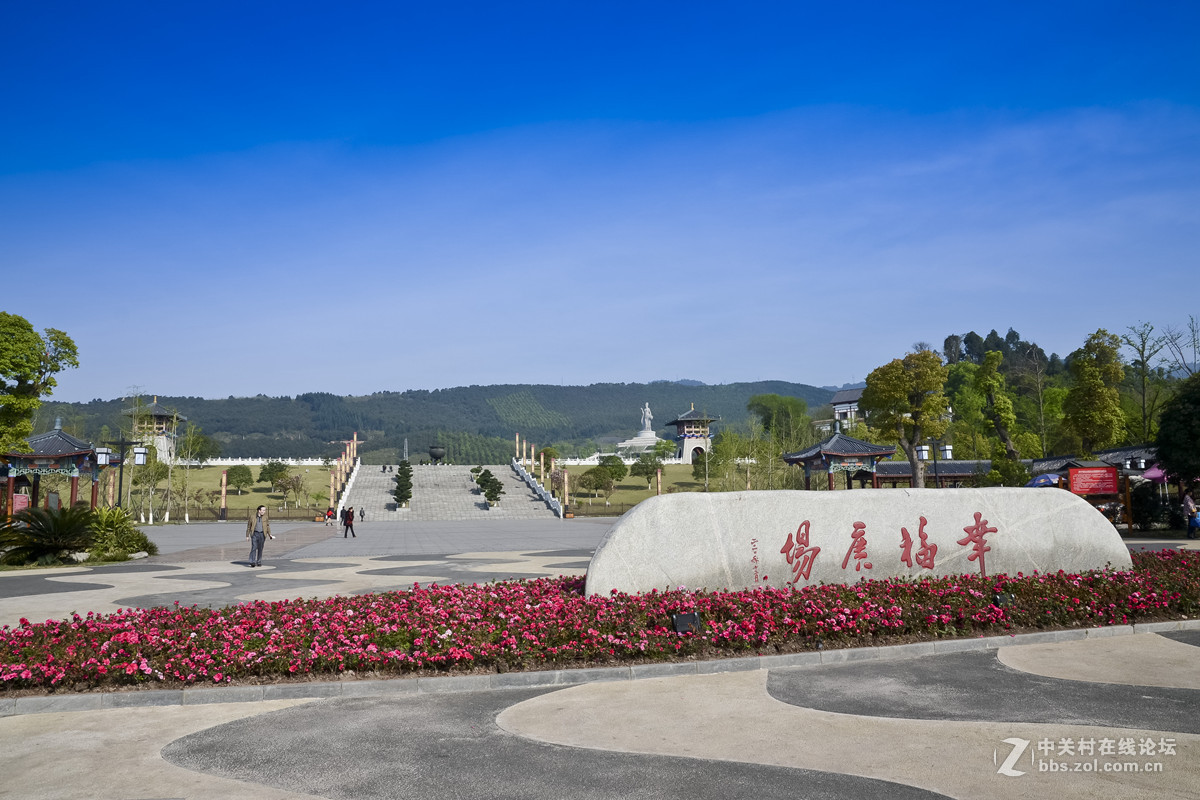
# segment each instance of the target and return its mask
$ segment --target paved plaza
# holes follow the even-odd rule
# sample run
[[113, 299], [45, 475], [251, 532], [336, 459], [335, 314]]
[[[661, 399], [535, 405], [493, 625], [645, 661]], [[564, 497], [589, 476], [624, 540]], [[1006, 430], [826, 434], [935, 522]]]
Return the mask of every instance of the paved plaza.
[[[602, 798], [1045, 798], [1195, 798], [1200, 779], [1200, 630], [1189, 623], [1143, 626], [639, 667], [445, 678], [336, 682], [0, 699], [0, 738], [5, 766], [0, 797], [147, 800], [158, 798]], [[319, 523], [277, 523], [261, 568], [248, 568], [243, 522], [150, 528], [161, 555], [121, 565], [0, 573], [0, 624], [179, 601], [215, 607], [237, 602], [380, 591], [422, 583], [581, 574], [612, 521], [526, 517], [435, 520], [369, 510], [355, 540]]]

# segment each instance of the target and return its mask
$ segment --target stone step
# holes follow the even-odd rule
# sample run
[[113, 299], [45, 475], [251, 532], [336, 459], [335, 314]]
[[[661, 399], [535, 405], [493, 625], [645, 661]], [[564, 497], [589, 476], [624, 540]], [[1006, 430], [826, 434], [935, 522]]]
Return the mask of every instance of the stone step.
[[505, 486], [499, 505], [490, 508], [475, 484], [469, 466], [451, 465], [418, 465], [413, 467], [413, 497], [408, 508], [396, 509], [393, 497], [395, 472], [381, 472], [378, 465], [365, 465], [360, 467], [346, 504], [366, 511], [365, 520], [404, 521], [515, 519], [534, 519], [555, 518], [554, 512], [524, 484], [509, 465], [487, 467]]

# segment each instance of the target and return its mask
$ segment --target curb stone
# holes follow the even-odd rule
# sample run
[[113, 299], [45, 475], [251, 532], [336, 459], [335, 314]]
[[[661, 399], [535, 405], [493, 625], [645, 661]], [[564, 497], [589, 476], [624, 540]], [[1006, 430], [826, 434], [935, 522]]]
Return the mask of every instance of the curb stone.
[[561, 687], [589, 683], [769, 669], [807, 667], [850, 662], [903, 660], [955, 652], [991, 650], [1003, 647], [1183, 630], [1200, 630], [1200, 620], [1173, 621], [944, 641], [940, 640], [874, 648], [853, 648], [690, 662], [479, 675], [262, 685], [258, 686], [194, 687], [183, 689], [0, 698], [0, 717], [32, 714], [175, 705], [251, 702], [275, 699], [319, 699], [407, 694], [441, 694], [518, 688]]

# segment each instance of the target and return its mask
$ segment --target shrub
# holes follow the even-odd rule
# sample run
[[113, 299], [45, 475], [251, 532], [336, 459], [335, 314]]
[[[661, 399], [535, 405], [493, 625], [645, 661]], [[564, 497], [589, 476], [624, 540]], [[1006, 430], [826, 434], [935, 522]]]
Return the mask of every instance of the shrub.
[[34, 564], [51, 565], [61, 563], [70, 553], [89, 550], [94, 538], [92, 528], [93, 512], [85, 504], [53, 510], [49, 509], [30, 508], [17, 513], [10, 522], [0, 527], [0, 549], [5, 551], [1, 559], [5, 564], [16, 565]]
[[1162, 501], [1159, 495], [1159, 488], [1157, 484], [1147, 481], [1135, 487], [1132, 492], [1131, 499], [1133, 524], [1140, 530], [1150, 530], [1158, 525], [1167, 521], [1167, 504]]
[[493, 475], [490, 470], [485, 469], [477, 476], [476, 481], [486, 499], [491, 503], [495, 503], [499, 501], [500, 495], [504, 494], [502, 482]]
[[91, 551], [93, 558], [100, 560], [124, 560], [129, 553], [144, 551], [151, 555], [157, 555], [158, 548], [133, 522], [132, 518], [121, 508], [97, 509], [93, 516], [92, 529], [95, 535], [95, 541]]

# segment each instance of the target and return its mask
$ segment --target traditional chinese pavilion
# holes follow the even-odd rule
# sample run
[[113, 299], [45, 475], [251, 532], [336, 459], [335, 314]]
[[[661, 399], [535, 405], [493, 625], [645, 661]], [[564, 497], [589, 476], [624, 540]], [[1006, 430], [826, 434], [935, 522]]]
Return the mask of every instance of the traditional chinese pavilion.
[[869, 475], [873, 488], [879, 488], [877, 465], [880, 460], [889, 458], [895, 454], [896, 447], [876, 445], [837, 432], [823, 441], [804, 450], [782, 455], [783, 460], [790, 464], [803, 466], [805, 478], [805, 489], [811, 489], [811, 476], [813, 471], [820, 470], [827, 472], [829, 490], [834, 489], [834, 472], [845, 472], [846, 488], [851, 490], [853, 481], [861, 476], [864, 480]]
[[98, 484], [100, 471], [93, 446], [61, 430], [61, 419], [57, 419], [54, 430], [29, 438], [30, 452], [5, 453], [4, 458], [7, 462], [6, 501], [6, 513], [9, 517], [15, 511], [14, 500], [18, 486], [29, 487], [30, 506], [35, 507], [39, 504], [40, 479], [42, 475], [58, 474], [70, 477], [70, 504], [74, 505], [78, 500], [79, 479], [83, 477], [91, 481], [91, 508], [97, 505]]
[[676, 426], [676, 455], [683, 464], [692, 464], [704, 454], [711, 451], [712, 441], [710, 426], [717, 419], [695, 410], [693, 403], [690, 410], [667, 424]]
[[187, 422], [187, 418], [159, 404], [156, 395], [150, 404], [124, 410], [124, 415], [131, 417], [132, 438], [147, 440], [154, 446], [156, 455], [160, 461], [169, 462], [175, 460], [175, 440], [178, 423]]

